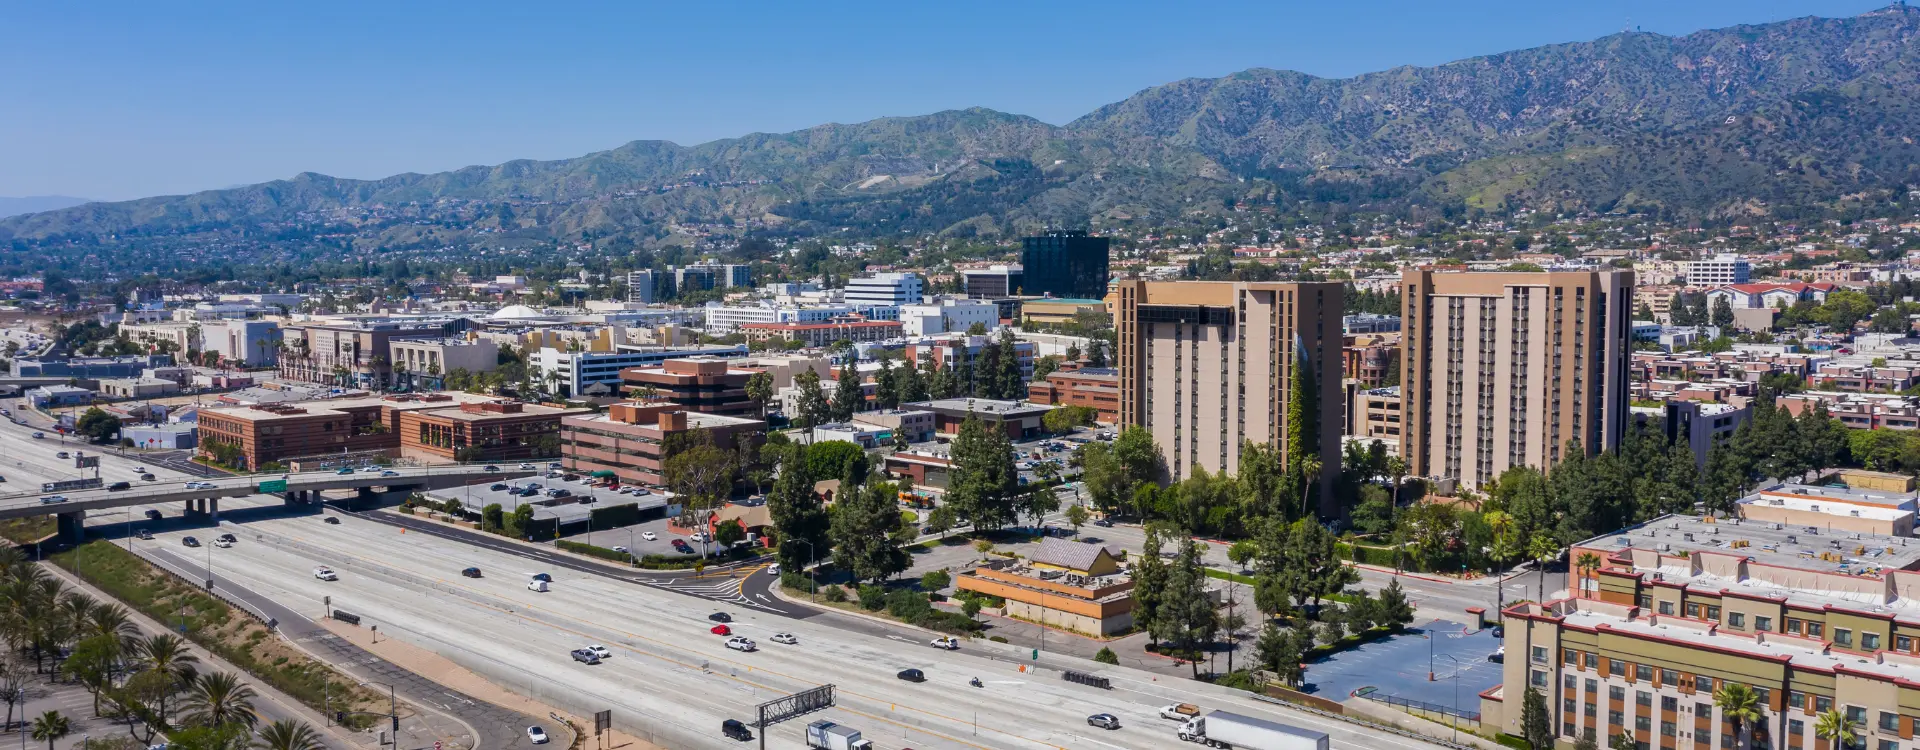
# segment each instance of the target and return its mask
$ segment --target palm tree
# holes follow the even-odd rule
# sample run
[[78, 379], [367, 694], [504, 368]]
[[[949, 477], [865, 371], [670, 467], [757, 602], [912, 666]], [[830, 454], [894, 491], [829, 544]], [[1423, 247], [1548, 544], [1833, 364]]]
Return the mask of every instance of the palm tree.
[[272, 723], [259, 732], [259, 738], [253, 746], [262, 750], [322, 750], [323, 746], [318, 733], [307, 723], [290, 720], [280, 720]]
[[188, 721], [212, 727], [241, 724], [251, 728], [258, 720], [252, 701], [255, 696], [254, 690], [230, 673], [216, 672], [198, 675], [182, 704]]
[[1814, 730], [1817, 737], [1826, 739], [1831, 743], [1828, 750], [1841, 750], [1851, 745], [1857, 739], [1851, 724], [1839, 709], [1830, 709], [1818, 715]]
[[1393, 477], [1393, 481], [1389, 520], [1392, 520], [1397, 511], [1400, 490], [1409, 467], [1403, 457], [1395, 455], [1387, 457], [1387, 472]]
[[[1590, 579], [1601, 565], [1601, 561], [1597, 554], [1590, 552], [1584, 552], [1577, 558], [1576, 566], [1582, 573], [1580, 581]], [[1575, 595], [1580, 596], [1584, 589], [1577, 581]]]
[[[157, 634], [136, 642], [135, 652], [146, 664], [147, 668], [163, 673], [179, 686], [192, 685], [197, 674], [198, 657], [189, 652], [185, 640], [172, 634]], [[164, 697], [157, 707], [159, 716], [167, 715]]]
[[54, 742], [69, 735], [71, 730], [71, 724], [68, 718], [57, 711], [48, 711], [33, 720], [31, 727], [31, 735], [34, 740], [47, 742], [48, 750], [52, 750]]
[[1322, 464], [1318, 456], [1308, 455], [1300, 458], [1300, 466], [1303, 479], [1303, 495], [1302, 518], [1312, 517], [1313, 513], [1311, 500], [1322, 468]]
[[1545, 533], [1536, 533], [1529, 545], [1528, 552], [1529, 557], [1533, 559], [1539, 572], [1539, 601], [1545, 602], [1547, 597], [1544, 587], [1544, 574], [1546, 564], [1557, 557], [1560, 551], [1554, 539]]
[[1724, 720], [1733, 725], [1739, 746], [1743, 750], [1751, 746], [1750, 730], [1762, 720], [1757, 693], [1749, 686], [1744, 684], [1727, 682], [1713, 694], [1714, 704], [1721, 709]]

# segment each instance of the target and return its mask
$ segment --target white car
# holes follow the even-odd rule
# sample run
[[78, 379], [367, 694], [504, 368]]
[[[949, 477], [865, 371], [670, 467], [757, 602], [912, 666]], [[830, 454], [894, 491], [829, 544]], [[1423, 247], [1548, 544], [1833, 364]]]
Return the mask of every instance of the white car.
[[955, 638], [951, 636], [942, 636], [929, 641], [929, 645], [933, 647], [948, 650], [957, 650], [960, 648], [959, 641]]
[[209, 482], [195, 481], [188, 481], [185, 486], [186, 489], [211, 489], [215, 486]]
[[708, 541], [706, 533], [697, 531], [691, 534], [690, 539], [692, 542], [699, 543], [703, 543]]
[[777, 576], [781, 574], [781, 566], [776, 563], [769, 566], [766, 571], [768, 575]]
[[230, 548], [235, 545], [233, 542], [226, 539], [216, 539], [214, 546], [222, 548]]
[[545, 744], [549, 742], [549, 737], [540, 726], [530, 726], [526, 731], [530, 741], [534, 744]]
[[594, 644], [584, 647], [584, 650], [591, 651], [598, 659], [609, 659], [612, 655], [611, 651], [603, 645]]
[[658, 538], [655, 532], [647, 531], [640, 534], [641, 538], [648, 541], [654, 541]]
[[326, 566], [318, 566], [313, 569], [313, 576], [317, 579], [325, 581], [338, 581], [337, 574], [330, 568]]
[[779, 632], [770, 637], [771, 641], [778, 643], [790, 645], [797, 645], [798, 641], [797, 637], [790, 633], [786, 632]]
[[611, 548], [613, 552], [625, 554], [629, 553], [628, 547], [622, 546], [618, 546], [616, 545]]
[[737, 651], [750, 652], [756, 650], [757, 646], [755, 642], [745, 637], [736, 636], [726, 641], [726, 647]]

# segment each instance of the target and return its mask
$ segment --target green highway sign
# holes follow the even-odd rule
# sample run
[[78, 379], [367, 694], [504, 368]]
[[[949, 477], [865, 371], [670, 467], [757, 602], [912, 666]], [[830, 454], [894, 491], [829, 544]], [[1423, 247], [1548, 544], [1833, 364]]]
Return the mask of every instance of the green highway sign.
[[258, 484], [257, 491], [263, 493], [284, 492], [288, 489], [287, 481], [283, 479], [264, 481]]

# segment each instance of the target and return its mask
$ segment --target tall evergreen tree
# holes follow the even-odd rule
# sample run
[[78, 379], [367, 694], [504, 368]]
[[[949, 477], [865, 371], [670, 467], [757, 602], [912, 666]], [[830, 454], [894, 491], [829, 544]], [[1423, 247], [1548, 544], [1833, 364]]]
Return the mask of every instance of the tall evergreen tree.
[[[1201, 561], [1198, 543], [1189, 538], [1184, 541], [1173, 565], [1168, 568], [1164, 590], [1164, 600], [1156, 607], [1155, 620], [1162, 632], [1175, 638], [1186, 653], [1197, 654], [1211, 643], [1220, 626], [1218, 612], [1207, 590], [1207, 577]], [[1198, 679], [1198, 665], [1200, 658], [1191, 662], [1194, 678]]]
[[899, 403], [906, 403], [926, 401], [929, 397], [926, 373], [920, 364], [910, 361], [904, 363], [896, 375]]
[[865, 402], [861, 378], [850, 355], [848, 362], [842, 365], [832, 398], [830, 411], [832, 420], [836, 422], [845, 422], [851, 419], [853, 414], [863, 409]]
[[897, 486], [887, 482], [877, 482], [856, 490], [844, 490], [831, 511], [831, 536], [834, 546], [833, 559], [836, 566], [848, 572], [855, 581], [880, 582], [907, 569], [910, 557], [899, 545], [895, 535], [902, 523], [897, 498]]
[[946, 500], [958, 517], [971, 523], [978, 530], [995, 530], [1016, 521], [1015, 499], [1019, 491], [1018, 474], [1013, 464], [1011, 443], [1003, 430], [989, 427], [976, 416], [970, 414], [961, 426], [952, 445], [951, 455], [952, 463]]
[[778, 464], [778, 475], [767, 498], [768, 508], [776, 532], [779, 560], [784, 570], [801, 571], [809, 559], [824, 560], [829, 554], [829, 518], [827, 510], [813, 492], [814, 479], [809, 476], [802, 459], [803, 449], [799, 446], [788, 446]]
[[1141, 556], [1133, 566], [1132, 575], [1135, 585], [1133, 614], [1135, 623], [1147, 628], [1151, 642], [1159, 643], [1158, 633], [1150, 625], [1158, 620], [1158, 612], [1165, 597], [1167, 573], [1165, 561], [1162, 557], [1162, 542], [1156, 528], [1150, 524], [1145, 527], [1145, 533]]
[[989, 343], [983, 343], [977, 356], [971, 374], [973, 385], [972, 395], [978, 398], [1002, 399], [1000, 377], [1001, 365], [1000, 350]]
[[879, 368], [875, 376], [875, 402], [877, 407], [881, 409], [894, 409], [900, 402], [898, 377], [899, 371], [893, 368], [890, 359], [882, 357], [879, 362]]
[[1692, 310], [1689, 306], [1683, 293], [1676, 292], [1669, 303], [1670, 317], [1671, 324], [1677, 326], [1687, 326], [1694, 325]]
[[1289, 474], [1295, 477], [1295, 491], [1306, 491], [1305, 483], [1315, 481], [1305, 473], [1309, 463], [1306, 459], [1311, 456], [1317, 458], [1319, 445], [1318, 391], [1312, 363], [1303, 347], [1296, 345], [1290, 377], [1288, 401], [1285, 412], [1286, 424], [1286, 460]]
[[996, 374], [998, 398], [1012, 400], [1022, 399], [1026, 394], [1025, 380], [1022, 376], [1017, 347], [1011, 328], [1001, 328], [997, 345], [998, 370]]
[[802, 428], [810, 428], [824, 423], [830, 419], [831, 410], [820, 384], [821, 379], [817, 371], [810, 367], [800, 372], [795, 378], [796, 386], [799, 390], [796, 419]]
[[1105, 343], [1101, 338], [1090, 338], [1087, 359], [1087, 366], [1093, 368], [1103, 368], [1108, 367], [1108, 358]]

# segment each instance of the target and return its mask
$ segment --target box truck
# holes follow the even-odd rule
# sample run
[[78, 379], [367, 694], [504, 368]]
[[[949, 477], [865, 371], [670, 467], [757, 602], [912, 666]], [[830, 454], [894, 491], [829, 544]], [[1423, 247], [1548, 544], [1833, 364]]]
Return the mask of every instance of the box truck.
[[816, 750], [872, 750], [872, 742], [862, 739], [860, 731], [831, 721], [822, 720], [809, 723], [806, 729], [807, 746]]

